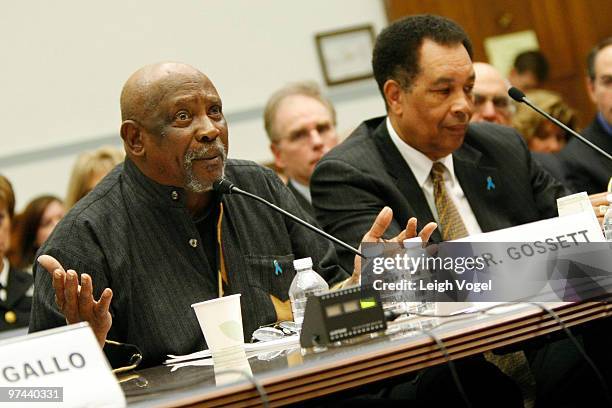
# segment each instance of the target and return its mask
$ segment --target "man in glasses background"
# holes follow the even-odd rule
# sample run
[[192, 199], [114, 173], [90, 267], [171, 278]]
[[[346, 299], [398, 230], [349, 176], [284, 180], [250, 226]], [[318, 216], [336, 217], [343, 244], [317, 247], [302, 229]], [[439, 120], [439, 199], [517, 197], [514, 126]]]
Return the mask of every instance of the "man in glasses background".
[[320, 91], [316, 83], [304, 81], [288, 84], [278, 90], [269, 98], [264, 111], [264, 121], [266, 132], [270, 141], [270, 148], [273, 154], [276, 167], [284, 172], [288, 179], [287, 184], [302, 208], [311, 215], [315, 216], [311, 203], [310, 186], [310, 179], [316, 165], [323, 156], [339, 142], [336, 129], [336, 112], [331, 102]]
[[510, 99], [507, 92], [509, 84], [497, 70], [492, 65], [481, 62], [475, 62], [473, 65], [476, 77], [473, 90], [474, 112], [470, 122], [491, 122], [503, 125], [510, 126], [512, 118], [515, 108]]

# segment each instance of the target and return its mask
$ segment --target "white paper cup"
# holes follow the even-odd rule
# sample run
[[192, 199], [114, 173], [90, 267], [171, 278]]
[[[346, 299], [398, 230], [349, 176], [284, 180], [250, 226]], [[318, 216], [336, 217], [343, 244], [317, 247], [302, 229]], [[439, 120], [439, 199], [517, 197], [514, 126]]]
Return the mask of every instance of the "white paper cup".
[[219, 352], [228, 348], [243, 347], [244, 343], [244, 338], [240, 302], [240, 294], [236, 294], [197, 303], [191, 305], [195, 312], [202, 331], [209, 349], [213, 352]]
[[226, 349], [220, 352], [213, 353], [214, 372], [216, 385], [218, 386], [239, 381], [244, 381], [252, 377], [252, 371], [245, 352], [244, 348], [230, 350]]

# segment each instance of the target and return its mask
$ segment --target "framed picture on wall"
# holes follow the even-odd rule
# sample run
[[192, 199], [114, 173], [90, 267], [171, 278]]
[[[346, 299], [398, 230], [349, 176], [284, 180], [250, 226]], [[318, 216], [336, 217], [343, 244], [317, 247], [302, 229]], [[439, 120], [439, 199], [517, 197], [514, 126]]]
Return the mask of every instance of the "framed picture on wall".
[[368, 78], [373, 76], [371, 64], [371, 60], [375, 36], [373, 26], [369, 24], [360, 26], [339, 30], [316, 34], [316, 42], [318, 54], [324, 78], [327, 85], [335, 85]]

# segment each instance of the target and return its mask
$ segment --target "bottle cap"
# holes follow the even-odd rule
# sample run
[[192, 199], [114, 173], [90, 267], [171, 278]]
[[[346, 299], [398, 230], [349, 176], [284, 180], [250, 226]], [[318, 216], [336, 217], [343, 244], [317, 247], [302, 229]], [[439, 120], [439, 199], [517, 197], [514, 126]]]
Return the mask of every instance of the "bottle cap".
[[296, 271], [299, 270], [310, 268], [312, 268], [313, 264], [311, 257], [307, 257], [307, 258], [298, 259], [293, 261], [293, 264]]
[[405, 249], [411, 249], [418, 248], [422, 247], [422, 241], [421, 237], [417, 236], [418, 237], [415, 237], [403, 240], [403, 245]]

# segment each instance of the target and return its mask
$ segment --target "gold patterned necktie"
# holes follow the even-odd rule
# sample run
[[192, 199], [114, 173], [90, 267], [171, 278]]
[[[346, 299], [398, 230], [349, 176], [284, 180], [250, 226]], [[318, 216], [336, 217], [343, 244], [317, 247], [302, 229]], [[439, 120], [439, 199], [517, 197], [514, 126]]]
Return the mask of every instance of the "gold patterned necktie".
[[453, 240], [468, 236], [468, 232], [454, 203], [448, 193], [444, 181], [444, 172], [445, 168], [443, 164], [439, 162], [434, 162], [430, 175], [433, 183], [433, 188], [435, 205], [437, 210], [441, 229], [441, 234], [444, 241]]

